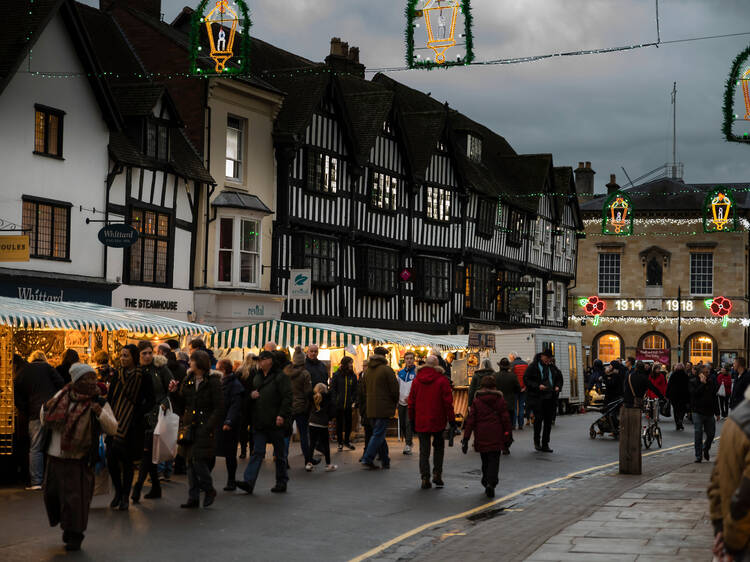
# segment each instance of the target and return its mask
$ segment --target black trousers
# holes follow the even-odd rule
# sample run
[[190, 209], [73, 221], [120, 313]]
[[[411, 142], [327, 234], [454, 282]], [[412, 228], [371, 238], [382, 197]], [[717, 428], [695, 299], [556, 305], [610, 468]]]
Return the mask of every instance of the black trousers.
[[125, 449], [108, 441], [107, 452], [107, 465], [113, 485], [116, 496], [128, 497], [131, 489], [134, 472], [134, 467], [132, 459]]
[[534, 441], [535, 445], [548, 446], [550, 438], [551, 428], [555, 413], [556, 401], [554, 398], [541, 400], [534, 408]]
[[159, 493], [161, 489], [158, 474], [158, 466], [152, 462], [153, 444], [153, 433], [148, 432], [144, 442], [144, 449], [138, 473], [138, 477], [136, 482], [135, 489], [139, 493], [142, 488], [147, 476], [150, 476], [152, 488], [152, 491]]
[[723, 397], [719, 396], [718, 398], [720, 407], [721, 417], [727, 417], [729, 413], [729, 401], [730, 397], [728, 396]]
[[492, 451], [490, 452], [484, 452], [480, 453], [482, 464], [482, 485], [494, 489], [497, 485], [499, 481], [499, 468], [501, 453], [501, 451]]
[[683, 427], [683, 419], [685, 415], [686, 411], [686, 406], [681, 403], [672, 403], [674, 420], [677, 429], [678, 428]]
[[445, 449], [445, 443], [443, 431], [433, 433], [418, 433], [419, 447], [419, 461], [420, 473], [422, 478], [429, 478], [431, 473], [430, 468], [430, 457], [431, 449], [434, 449], [432, 474], [438, 476], [442, 474]]
[[312, 451], [317, 450], [323, 453], [327, 465], [331, 464], [330, 450], [328, 428], [312, 426], [309, 426], [310, 440], [310, 450]]
[[352, 427], [352, 408], [350, 405], [348, 408], [338, 409], [336, 417], [336, 426], [338, 445], [351, 443], [350, 442]]

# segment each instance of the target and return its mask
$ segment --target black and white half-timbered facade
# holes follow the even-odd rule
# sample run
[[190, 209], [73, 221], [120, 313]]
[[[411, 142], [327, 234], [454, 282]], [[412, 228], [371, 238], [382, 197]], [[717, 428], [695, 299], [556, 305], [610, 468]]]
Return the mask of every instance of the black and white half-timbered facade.
[[334, 38], [325, 65], [308, 62], [296, 70], [283, 66], [285, 59], [274, 66], [271, 50], [261, 53], [266, 69], [260, 74], [287, 95], [275, 126], [278, 196], [274, 238], [272, 279], [277, 293], [288, 294], [290, 269], [311, 268], [312, 300], [286, 299], [283, 319], [433, 332], [464, 332], [473, 323], [501, 326], [567, 326], [566, 291], [575, 271], [576, 229], [581, 227], [571, 168], [554, 168], [551, 155], [520, 155], [500, 136], [433, 98], [379, 74], [371, 81], [364, 80], [364, 67], [358, 63], [358, 51]]

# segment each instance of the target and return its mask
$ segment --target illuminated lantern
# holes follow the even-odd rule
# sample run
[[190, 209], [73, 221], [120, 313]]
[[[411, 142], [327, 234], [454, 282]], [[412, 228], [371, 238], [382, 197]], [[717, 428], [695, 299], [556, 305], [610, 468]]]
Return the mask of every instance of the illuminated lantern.
[[704, 203], [704, 232], [731, 232], [736, 230], [735, 217], [735, 205], [734, 200], [730, 192], [723, 188], [719, 188], [710, 192], [707, 196]]
[[460, 7], [460, 0], [427, 0], [422, 12], [424, 16], [428, 37], [427, 46], [434, 51], [436, 64], [444, 64], [446, 61], [446, 51], [450, 48], [456, 45], [455, 36], [456, 23]]
[[[233, 56], [233, 48], [234, 40], [239, 20], [237, 14], [229, 5], [227, 0], [219, 0], [213, 9], [208, 13], [204, 19], [207, 31], [210, 47], [210, 57], [215, 61], [216, 65], [215, 69], [217, 73], [223, 72], [227, 61]], [[216, 34], [213, 33], [216, 28]]]
[[633, 227], [633, 208], [631, 200], [627, 194], [618, 191], [610, 196], [606, 201], [603, 210], [603, 214], [602, 229], [604, 234], [623, 235], [631, 235]]
[[595, 295], [590, 297], [579, 299], [579, 303], [583, 308], [586, 315], [594, 317], [593, 325], [598, 326], [601, 314], [606, 310], [606, 302]]
[[704, 301], [706, 306], [710, 311], [712, 315], [723, 319], [722, 326], [726, 327], [728, 323], [728, 317], [733, 307], [733, 304], [731, 300], [722, 296], [720, 296], [713, 299], [707, 299]]

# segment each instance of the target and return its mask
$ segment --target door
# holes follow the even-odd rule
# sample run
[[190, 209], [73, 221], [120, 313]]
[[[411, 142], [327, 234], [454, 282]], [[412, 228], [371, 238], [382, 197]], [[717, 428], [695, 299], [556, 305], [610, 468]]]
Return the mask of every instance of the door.
[[570, 388], [570, 397], [571, 401], [579, 399], [578, 372], [578, 362], [577, 345], [574, 343], [569, 343], [568, 346], [569, 370]]

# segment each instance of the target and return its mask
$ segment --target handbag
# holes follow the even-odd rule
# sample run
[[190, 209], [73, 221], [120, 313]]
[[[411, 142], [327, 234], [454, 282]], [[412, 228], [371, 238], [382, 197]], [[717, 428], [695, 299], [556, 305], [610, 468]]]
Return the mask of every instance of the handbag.
[[671, 417], [671, 404], [669, 400], [660, 400], [660, 415], [663, 417]]
[[720, 397], [726, 397], [726, 388], [724, 384], [721, 384], [718, 389], [717, 394]]

